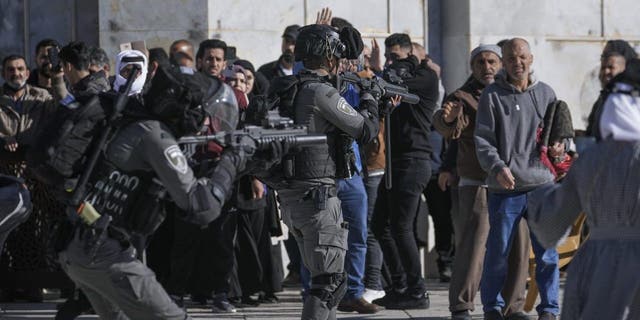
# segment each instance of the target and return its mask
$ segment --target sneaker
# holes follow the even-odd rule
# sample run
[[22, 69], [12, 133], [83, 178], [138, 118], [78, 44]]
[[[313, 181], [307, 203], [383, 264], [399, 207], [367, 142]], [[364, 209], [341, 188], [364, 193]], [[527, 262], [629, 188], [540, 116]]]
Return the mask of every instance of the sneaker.
[[382, 307], [368, 302], [361, 297], [358, 299], [342, 300], [337, 307], [338, 311], [345, 312], [356, 312], [360, 314], [374, 314], [384, 309]]
[[505, 316], [504, 319], [507, 320], [529, 320], [529, 319], [528, 315], [523, 312], [516, 312]]
[[297, 272], [289, 272], [289, 273], [283, 281], [282, 284], [283, 287], [301, 287], [301, 281], [300, 274]]
[[557, 316], [549, 312], [544, 312], [539, 316], [538, 320], [556, 320], [557, 318]]
[[372, 303], [387, 308], [387, 305], [391, 304], [391, 305], [395, 304], [401, 295], [401, 294], [395, 291], [388, 291], [390, 292], [386, 292], [384, 296], [380, 298], [372, 300], [371, 304]]
[[452, 312], [451, 317], [452, 320], [472, 320], [469, 310], [461, 310], [463, 311], [458, 311]]
[[212, 307], [212, 312], [215, 313], [234, 313], [237, 311], [235, 307], [231, 304], [227, 298], [217, 298], [213, 300]]
[[504, 319], [502, 314], [500, 311], [496, 310], [492, 310], [488, 312], [485, 312], [484, 315], [484, 320], [502, 320]]
[[396, 310], [419, 309], [428, 309], [430, 306], [430, 301], [428, 293], [424, 293], [419, 295], [411, 295], [403, 294], [396, 298], [395, 301], [391, 301], [385, 305], [385, 309]]
[[365, 288], [362, 298], [369, 303], [373, 303], [373, 301], [379, 299], [383, 298], [386, 294], [384, 290], [377, 290]]
[[260, 293], [258, 299], [259, 302], [265, 304], [275, 304], [279, 303], [279, 300], [277, 296], [273, 293]]

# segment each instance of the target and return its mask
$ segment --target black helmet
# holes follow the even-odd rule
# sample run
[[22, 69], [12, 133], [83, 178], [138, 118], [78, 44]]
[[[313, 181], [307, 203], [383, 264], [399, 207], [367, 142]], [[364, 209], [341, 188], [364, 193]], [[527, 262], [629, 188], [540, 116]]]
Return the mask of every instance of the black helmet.
[[0, 174], [0, 253], [2, 250], [2, 246], [9, 233], [19, 225], [27, 220], [31, 212], [32, 208], [31, 197], [29, 192], [21, 179], [11, 176]]
[[341, 41], [338, 33], [334, 31], [331, 27], [325, 25], [314, 24], [303, 27], [299, 29], [299, 34], [297, 39], [294, 53], [296, 61], [300, 61], [306, 58], [313, 57], [327, 58], [328, 60], [332, 56], [339, 58], [345, 57], [346, 47]]
[[202, 129], [205, 117], [210, 116], [216, 118], [216, 123], [221, 131], [234, 130], [238, 121], [238, 109], [236, 100], [232, 90], [218, 79], [213, 77], [209, 77], [201, 73], [196, 73], [190, 68], [162, 65], [152, 79], [150, 88], [145, 96], [145, 103], [150, 113], [171, 127], [177, 137], [185, 135], [194, 134]]

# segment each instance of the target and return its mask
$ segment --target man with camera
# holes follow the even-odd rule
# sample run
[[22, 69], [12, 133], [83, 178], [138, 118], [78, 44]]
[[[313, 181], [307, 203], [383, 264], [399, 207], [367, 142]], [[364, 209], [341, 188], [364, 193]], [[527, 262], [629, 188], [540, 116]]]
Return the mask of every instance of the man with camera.
[[37, 43], [35, 53], [36, 68], [32, 69], [27, 82], [28, 84], [32, 86], [44, 89], [51, 92], [52, 90], [52, 80], [54, 73], [52, 70], [51, 55], [52, 50], [56, 52], [58, 51], [60, 46], [56, 40], [52, 39], [43, 39]]
[[431, 148], [429, 141], [429, 134], [438, 95], [438, 78], [435, 72], [421, 64], [412, 53], [412, 45], [410, 37], [406, 34], [393, 34], [385, 40], [387, 67], [385, 72], [390, 82], [401, 82], [408, 87], [409, 92], [418, 96], [420, 100], [415, 106], [404, 102], [394, 109], [390, 118], [392, 189], [380, 186], [372, 222], [372, 229], [381, 246], [384, 256], [384, 260], [389, 268], [392, 278], [391, 291], [383, 298], [374, 302], [389, 309], [412, 309], [429, 307], [429, 300], [421, 270], [420, 258], [414, 231], [414, 223], [422, 191], [426, 188], [431, 174], [430, 166]]
[[[96, 95], [111, 89], [107, 80], [101, 73], [90, 73], [89, 68], [91, 59], [89, 46], [78, 40], [65, 46], [59, 51], [50, 49], [50, 60], [56, 65], [52, 65], [53, 91], [56, 98], [61, 104], [42, 125], [45, 127], [35, 149], [30, 151], [29, 160], [32, 170], [39, 179], [53, 185], [59, 184], [78, 173], [80, 169], [80, 160], [89, 147], [93, 138], [97, 134], [99, 129], [98, 125], [104, 118], [104, 107]], [[63, 74], [69, 83], [71, 91], [68, 91], [62, 78]]]
[[270, 182], [276, 182], [283, 213], [283, 219], [295, 237], [304, 263], [311, 273], [311, 288], [303, 306], [302, 319], [335, 319], [337, 306], [347, 289], [347, 279], [344, 270], [344, 260], [347, 247], [347, 235], [348, 225], [343, 221], [340, 204], [336, 192], [336, 179], [350, 170], [351, 162], [346, 160], [343, 150], [350, 148], [351, 140], [342, 138], [346, 136], [364, 143], [376, 137], [378, 129], [378, 104], [374, 96], [380, 95], [380, 91], [362, 90], [360, 98], [360, 111], [354, 110], [341, 96], [332, 83], [336, 76], [341, 58], [356, 59], [362, 50], [362, 41], [358, 32], [352, 28], [344, 28], [339, 36], [330, 26], [315, 24], [301, 28], [297, 40], [299, 45], [295, 50], [295, 58], [303, 63], [305, 69], [299, 75], [280, 78], [274, 82], [272, 88], [281, 98], [279, 107], [282, 116], [291, 116], [296, 124], [308, 125], [310, 132], [327, 134], [329, 143], [317, 146], [300, 148], [294, 155], [284, 158], [282, 166], [282, 176], [271, 178]]

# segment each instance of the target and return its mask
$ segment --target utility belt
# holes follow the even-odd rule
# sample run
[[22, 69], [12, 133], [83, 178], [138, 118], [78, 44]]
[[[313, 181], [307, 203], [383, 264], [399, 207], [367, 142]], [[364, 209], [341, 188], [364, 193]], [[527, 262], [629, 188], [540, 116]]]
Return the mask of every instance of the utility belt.
[[310, 200], [314, 201], [316, 208], [320, 210], [325, 210], [327, 207], [327, 203], [328, 199], [337, 196], [337, 190], [335, 186], [325, 185], [313, 188], [304, 193], [303, 198], [302, 196], [302, 201], [306, 201]]

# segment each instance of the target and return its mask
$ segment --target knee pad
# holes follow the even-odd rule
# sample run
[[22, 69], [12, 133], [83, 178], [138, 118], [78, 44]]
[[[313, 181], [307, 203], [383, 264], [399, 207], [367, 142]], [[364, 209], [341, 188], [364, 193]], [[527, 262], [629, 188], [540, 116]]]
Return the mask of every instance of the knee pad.
[[[325, 288], [317, 288], [309, 290], [309, 294], [318, 297], [322, 301], [326, 303], [329, 309], [333, 309], [333, 307], [337, 306], [347, 291], [347, 278], [346, 271], [342, 273], [326, 274], [313, 277], [312, 280], [312, 285], [319, 285]], [[336, 288], [332, 290], [328, 288]]]

